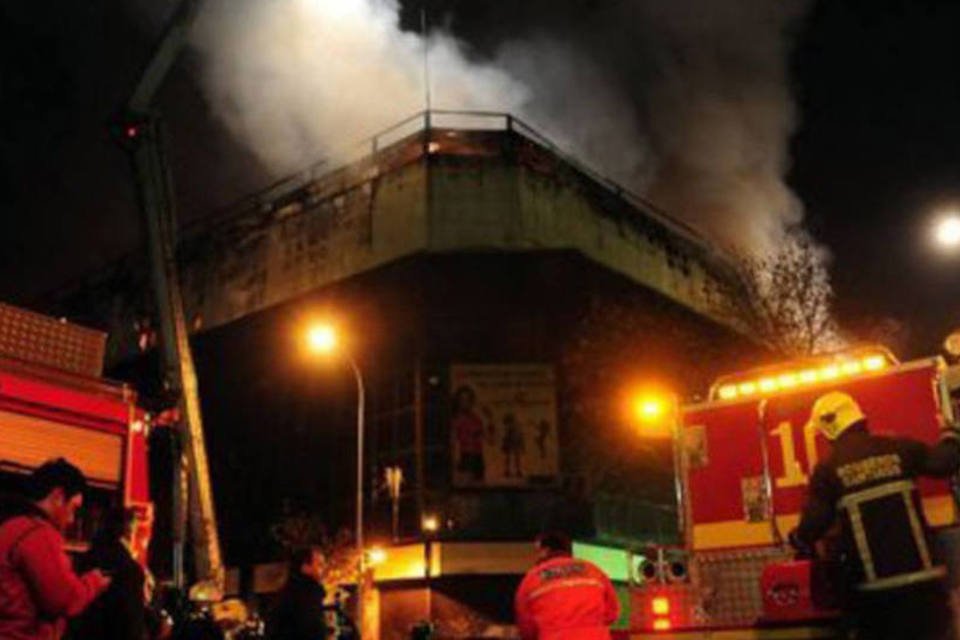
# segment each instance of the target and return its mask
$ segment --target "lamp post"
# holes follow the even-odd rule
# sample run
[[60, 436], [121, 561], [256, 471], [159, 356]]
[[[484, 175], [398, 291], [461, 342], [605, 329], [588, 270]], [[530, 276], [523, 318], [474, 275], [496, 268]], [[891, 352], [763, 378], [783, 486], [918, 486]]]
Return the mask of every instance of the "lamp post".
[[[363, 588], [366, 567], [364, 547], [363, 524], [363, 490], [365, 411], [365, 388], [362, 373], [356, 361], [348, 351], [341, 350], [342, 355], [350, 366], [355, 378], [357, 391], [357, 407], [356, 428], [357, 432], [356, 471], [356, 495], [355, 546], [358, 557], [357, 606], [358, 629], [363, 629]], [[337, 350], [340, 340], [334, 327], [325, 324], [311, 326], [307, 334], [307, 344], [312, 352], [327, 355]]]
[[424, 565], [425, 593], [425, 610], [427, 620], [432, 620], [432, 552], [431, 543], [440, 530], [440, 520], [438, 516], [434, 514], [425, 514], [421, 520], [421, 531], [424, 543], [424, 555], [423, 559]]

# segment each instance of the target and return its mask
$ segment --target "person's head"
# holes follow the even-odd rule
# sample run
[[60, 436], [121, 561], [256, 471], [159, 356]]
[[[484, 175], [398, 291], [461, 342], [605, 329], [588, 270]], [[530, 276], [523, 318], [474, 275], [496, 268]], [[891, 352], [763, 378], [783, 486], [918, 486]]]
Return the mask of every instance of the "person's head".
[[61, 457], [43, 464], [32, 473], [29, 480], [29, 496], [57, 528], [64, 530], [74, 522], [77, 510], [82, 506], [83, 494], [87, 485], [85, 477], [79, 469]]
[[832, 391], [818, 398], [812, 408], [807, 428], [814, 428], [827, 439], [832, 442], [850, 429], [859, 426], [865, 426], [866, 418], [859, 405], [849, 394], [837, 391]]
[[476, 394], [472, 387], [464, 385], [457, 388], [453, 398], [454, 412], [467, 412], [473, 410], [476, 400]]
[[570, 539], [566, 534], [556, 531], [552, 531], [539, 534], [535, 541], [535, 546], [537, 550], [537, 560], [539, 561], [550, 557], [559, 556], [570, 556], [572, 553], [572, 544]]
[[322, 579], [326, 560], [323, 550], [317, 546], [306, 546], [295, 549], [291, 555], [290, 566], [291, 574], [297, 574], [306, 576], [314, 580], [319, 583]]
[[104, 542], [116, 542], [122, 540], [131, 540], [137, 523], [137, 515], [134, 509], [119, 507], [115, 507], [108, 510], [105, 514], [98, 530], [95, 536], [95, 541]]

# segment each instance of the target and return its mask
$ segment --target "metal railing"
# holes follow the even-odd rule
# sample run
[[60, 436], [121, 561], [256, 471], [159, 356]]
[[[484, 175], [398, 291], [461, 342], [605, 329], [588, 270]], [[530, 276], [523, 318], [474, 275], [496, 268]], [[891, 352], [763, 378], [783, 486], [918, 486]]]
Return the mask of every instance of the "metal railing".
[[519, 135], [543, 147], [580, 173], [641, 211], [673, 233], [694, 244], [711, 256], [729, 263], [729, 256], [708, 240], [696, 229], [659, 208], [649, 200], [580, 161], [569, 151], [561, 148], [539, 130], [510, 113], [476, 110], [451, 110], [436, 109], [418, 112], [354, 144], [335, 149], [324, 158], [293, 174], [288, 175], [205, 218], [183, 228], [183, 235], [192, 236], [227, 223], [232, 219], [260, 211], [267, 214], [272, 201], [315, 181], [339, 168], [371, 158], [397, 144], [422, 133], [426, 145], [431, 131], [438, 129], [458, 129], [466, 131], [505, 131]]
[[[436, 109], [415, 113], [354, 144], [334, 150], [325, 157], [309, 165], [302, 170], [279, 179], [265, 187], [190, 223], [181, 225], [179, 235], [181, 241], [198, 237], [228, 225], [232, 222], [259, 214], [266, 216], [273, 212], [276, 201], [307, 185], [348, 166], [367, 160], [419, 135], [423, 136], [424, 148], [422, 153], [427, 153], [430, 131], [447, 128], [468, 131], [505, 131], [518, 135], [546, 149], [580, 174], [642, 212], [650, 219], [698, 248], [708, 260], [727, 269], [734, 263], [730, 252], [709, 241], [696, 229], [659, 208], [647, 199], [578, 160], [572, 153], [561, 148], [539, 130], [509, 113], [473, 110], [445, 110]], [[47, 294], [46, 299], [57, 299], [64, 292], [81, 288], [90, 279], [81, 278]], [[103, 267], [104, 272], [123, 264], [131, 255], [126, 253]]]

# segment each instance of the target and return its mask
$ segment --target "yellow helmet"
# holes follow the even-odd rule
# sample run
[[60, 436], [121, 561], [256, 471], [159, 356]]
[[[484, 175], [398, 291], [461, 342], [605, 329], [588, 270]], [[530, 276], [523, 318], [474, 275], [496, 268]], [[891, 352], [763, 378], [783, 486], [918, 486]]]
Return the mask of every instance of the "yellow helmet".
[[856, 401], [848, 394], [842, 392], [834, 391], [826, 394], [817, 399], [812, 408], [807, 428], [815, 428], [829, 440], [834, 440], [851, 426], [865, 419], [863, 412]]

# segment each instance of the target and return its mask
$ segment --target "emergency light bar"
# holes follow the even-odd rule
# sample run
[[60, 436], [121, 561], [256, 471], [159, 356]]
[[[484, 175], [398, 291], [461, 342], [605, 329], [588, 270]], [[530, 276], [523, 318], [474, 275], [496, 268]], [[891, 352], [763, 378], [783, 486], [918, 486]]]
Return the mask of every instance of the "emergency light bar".
[[718, 379], [710, 389], [710, 400], [730, 401], [748, 397], [761, 397], [801, 387], [808, 387], [880, 371], [898, 362], [889, 350], [881, 348], [873, 348], [868, 350], [863, 349], [795, 363], [789, 368], [778, 367], [755, 370], [746, 374], [739, 374]]

